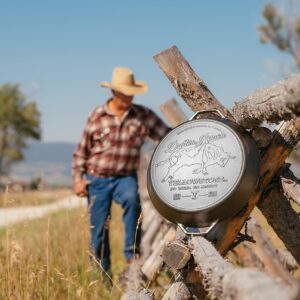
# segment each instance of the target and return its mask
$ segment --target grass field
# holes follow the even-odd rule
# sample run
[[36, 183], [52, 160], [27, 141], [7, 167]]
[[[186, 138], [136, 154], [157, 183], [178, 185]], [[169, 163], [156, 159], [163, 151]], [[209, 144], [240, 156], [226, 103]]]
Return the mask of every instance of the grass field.
[[0, 193], [0, 207], [11, 207], [35, 205], [39, 205], [51, 203], [61, 198], [66, 197], [72, 195], [71, 190], [67, 189], [63, 189], [47, 191], [48, 190], [38, 191], [15, 192], [13, 192], [7, 187], [5, 192]]
[[[0, 299], [68, 299], [118, 299], [122, 293], [121, 289], [116, 282], [111, 292], [105, 288], [90, 262], [88, 253], [89, 233], [88, 216], [86, 207], [80, 209], [60, 211], [45, 218], [24, 223], [0, 230]], [[121, 215], [121, 209], [113, 205], [111, 227], [112, 270], [115, 279], [117, 274], [122, 271], [125, 266], [125, 261], [122, 254], [123, 242]]]
[[[112, 290], [108, 290], [102, 283], [99, 275], [95, 271], [89, 259], [89, 227], [88, 212], [86, 207], [70, 210], [64, 210], [40, 219], [25, 222], [0, 230], [0, 300], [55, 299], [119, 299], [123, 292], [123, 287], [118, 286], [117, 275], [127, 266], [123, 257], [123, 235], [122, 210], [118, 205], [112, 205], [112, 218], [110, 224], [110, 241], [112, 253], [112, 267], [114, 286]], [[20, 195], [8, 194], [11, 198], [23, 195], [23, 199], [28, 199], [26, 203], [44, 203], [58, 196], [58, 194], [51, 195], [44, 192], [27, 192]], [[284, 246], [256, 208], [254, 215], [269, 235], [273, 244], [277, 248]], [[175, 279], [173, 275], [162, 274], [157, 280], [158, 286], [151, 286], [155, 293], [155, 299], [161, 299], [164, 292], [159, 286], [169, 285]], [[59, 197], [68, 196], [70, 191], [61, 191]], [[296, 278], [300, 277], [297, 271]], [[38, 199], [42, 194], [43, 199]]]

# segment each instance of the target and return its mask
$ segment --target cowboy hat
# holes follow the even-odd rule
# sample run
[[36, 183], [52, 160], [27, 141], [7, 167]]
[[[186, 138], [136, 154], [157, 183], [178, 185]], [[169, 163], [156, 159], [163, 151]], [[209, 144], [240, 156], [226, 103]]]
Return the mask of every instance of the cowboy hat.
[[133, 72], [129, 68], [121, 67], [116, 67], [113, 71], [112, 77], [112, 81], [111, 83], [104, 81], [99, 84], [103, 87], [110, 88], [114, 90], [122, 93], [129, 96], [139, 94], [146, 93], [148, 89], [147, 84], [143, 81], [135, 81], [134, 78]]

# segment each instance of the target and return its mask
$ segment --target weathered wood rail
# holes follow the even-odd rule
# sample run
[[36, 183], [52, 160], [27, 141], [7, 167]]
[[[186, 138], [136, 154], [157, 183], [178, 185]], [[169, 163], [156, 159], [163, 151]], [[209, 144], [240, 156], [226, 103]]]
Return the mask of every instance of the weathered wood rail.
[[290, 289], [279, 280], [273, 278], [265, 273], [257, 271], [253, 269], [235, 267], [231, 264], [225, 261], [212, 245], [204, 237], [193, 237], [191, 241], [191, 245], [193, 249], [194, 258], [203, 278], [204, 285], [207, 291], [219, 299], [251, 299], [255, 300], [272, 299], [291, 299], [295, 297], [295, 295], [290, 295]]
[[232, 107], [232, 112], [236, 121], [244, 127], [249, 129], [257, 127], [264, 121], [275, 123], [284, 120], [289, 120], [300, 115], [300, 87], [299, 83], [300, 79], [300, 75], [294, 75], [289, 78], [280, 82], [269, 88], [256, 90], [252, 94], [238, 102]]

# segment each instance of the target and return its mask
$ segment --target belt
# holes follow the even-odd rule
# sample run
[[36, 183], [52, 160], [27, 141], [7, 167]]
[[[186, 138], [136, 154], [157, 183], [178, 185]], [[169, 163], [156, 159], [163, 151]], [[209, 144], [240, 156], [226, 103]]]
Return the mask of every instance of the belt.
[[95, 171], [96, 170], [91, 169], [87, 169], [86, 172], [86, 173], [96, 177], [103, 178], [111, 177], [116, 176], [131, 176], [136, 175], [136, 172], [132, 172], [131, 174], [100, 174]]
[[85, 172], [93, 176], [101, 178], [104, 178], [109, 177], [114, 175], [105, 174], [107, 175], [102, 174], [98, 174], [95, 170], [90, 169]]

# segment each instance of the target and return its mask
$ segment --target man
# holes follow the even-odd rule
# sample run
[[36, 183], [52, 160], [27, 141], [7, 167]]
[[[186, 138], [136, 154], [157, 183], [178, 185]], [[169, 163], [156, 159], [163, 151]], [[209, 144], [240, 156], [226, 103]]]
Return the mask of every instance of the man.
[[141, 208], [136, 173], [139, 164], [140, 150], [147, 135], [153, 140], [158, 141], [168, 132], [169, 128], [149, 109], [143, 106], [131, 103], [135, 95], [147, 92], [147, 84], [142, 81], [135, 81], [132, 71], [127, 68], [116, 67], [113, 72], [111, 83], [102, 82], [101, 86], [112, 89], [112, 97], [103, 105], [98, 107], [90, 114], [80, 142], [73, 155], [72, 170], [74, 192], [80, 196], [87, 196], [90, 209], [91, 237], [91, 244], [95, 257], [105, 272], [110, 272], [110, 259], [109, 236], [105, 228], [109, 217], [112, 200], [123, 207], [123, 220], [125, 227], [125, 244], [124, 253], [128, 263], [132, 261], [139, 252], [140, 230], [136, 232], [137, 222], [141, 212]]

